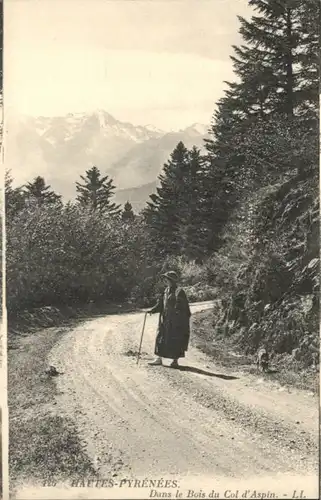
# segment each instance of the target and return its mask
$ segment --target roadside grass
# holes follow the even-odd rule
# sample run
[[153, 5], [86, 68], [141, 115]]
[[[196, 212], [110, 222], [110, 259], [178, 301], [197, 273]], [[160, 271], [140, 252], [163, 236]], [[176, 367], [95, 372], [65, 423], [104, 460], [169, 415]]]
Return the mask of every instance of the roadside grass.
[[10, 477], [13, 484], [24, 479], [30, 482], [48, 481], [53, 478], [58, 481], [96, 473], [84, 451], [74, 423], [68, 419], [55, 413], [55, 405], [56, 385], [53, 379], [45, 375], [48, 354], [51, 349], [64, 333], [64, 329], [55, 329], [51, 328], [36, 334], [20, 337], [16, 342], [16, 348], [8, 353], [9, 419], [9, 459]]
[[319, 395], [320, 391], [319, 384], [319, 372], [311, 369], [303, 369], [299, 367], [291, 366], [286, 356], [280, 356], [276, 359], [272, 359], [270, 365], [270, 372], [258, 374], [257, 369], [255, 356], [247, 355], [243, 353], [233, 341], [232, 337], [227, 338], [220, 335], [213, 330], [212, 322], [211, 311], [203, 311], [193, 315], [191, 344], [199, 349], [206, 354], [213, 358], [214, 363], [223, 367], [231, 368], [231, 370], [249, 374], [253, 376], [259, 376], [278, 383], [282, 386], [288, 388], [294, 388], [311, 392], [315, 395]]
[[[84, 450], [85, 446], [78, 435], [76, 423], [63, 415], [57, 414], [55, 397], [57, 392], [55, 378], [48, 376], [45, 372], [48, 367], [48, 356], [50, 351], [65, 333], [82, 321], [108, 313], [113, 314], [132, 310], [132, 306], [109, 305], [95, 311], [82, 310], [66, 314], [48, 307], [45, 315], [43, 310], [26, 313], [12, 324], [16, 333], [9, 332], [8, 367], [9, 427], [9, 467], [12, 492], [22, 482], [39, 484], [50, 481], [64, 482], [85, 477], [97, 477], [95, 470]], [[53, 321], [63, 326], [57, 327], [45, 327]]]

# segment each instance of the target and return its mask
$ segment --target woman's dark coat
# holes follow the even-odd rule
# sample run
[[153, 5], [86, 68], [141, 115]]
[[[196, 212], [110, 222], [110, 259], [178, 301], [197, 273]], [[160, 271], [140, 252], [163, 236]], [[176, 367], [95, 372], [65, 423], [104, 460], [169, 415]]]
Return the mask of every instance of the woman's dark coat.
[[184, 290], [175, 286], [171, 286], [166, 288], [165, 292], [156, 305], [150, 312], [153, 313], [160, 313], [155, 348], [155, 354], [161, 357], [173, 359], [184, 357], [188, 347], [190, 335], [190, 318], [191, 314], [187, 298]]

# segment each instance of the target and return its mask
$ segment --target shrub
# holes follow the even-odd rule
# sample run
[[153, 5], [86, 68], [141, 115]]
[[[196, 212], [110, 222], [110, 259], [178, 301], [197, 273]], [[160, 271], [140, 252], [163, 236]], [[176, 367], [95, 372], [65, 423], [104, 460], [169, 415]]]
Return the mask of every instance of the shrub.
[[139, 221], [125, 224], [118, 218], [105, 216], [69, 205], [63, 208], [55, 207], [35, 207], [23, 209], [18, 218], [9, 221], [7, 232], [7, 303], [9, 313], [13, 314], [19, 310], [45, 306], [106, 300], [111, 301], [123, 300], [129, 296], [139, 277], [144, 261], [144, 232]]

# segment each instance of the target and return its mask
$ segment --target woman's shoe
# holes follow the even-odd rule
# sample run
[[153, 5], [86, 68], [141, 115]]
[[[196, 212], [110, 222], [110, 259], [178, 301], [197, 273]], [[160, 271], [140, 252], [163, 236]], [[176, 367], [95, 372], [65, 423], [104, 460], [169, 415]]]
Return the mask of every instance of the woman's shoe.
[[154, 361], [147, 363], [151, 366], [158, 366], [162, 365], [162, 359], [160, 358], [156, 358]]

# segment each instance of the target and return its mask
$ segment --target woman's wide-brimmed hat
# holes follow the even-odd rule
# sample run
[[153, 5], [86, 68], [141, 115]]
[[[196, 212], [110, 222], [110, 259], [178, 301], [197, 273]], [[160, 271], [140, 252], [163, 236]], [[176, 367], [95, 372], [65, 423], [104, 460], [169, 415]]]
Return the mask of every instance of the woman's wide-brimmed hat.
[[177, 282], [178, 280], [178, 276], [176, 272], [174, 271], [169, 271], [165, 273], [161, 276], [163, 276], [171, 280], [172, 281], [173, 281]]

